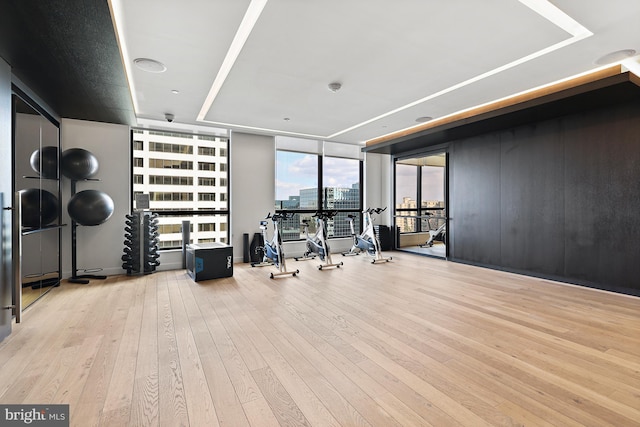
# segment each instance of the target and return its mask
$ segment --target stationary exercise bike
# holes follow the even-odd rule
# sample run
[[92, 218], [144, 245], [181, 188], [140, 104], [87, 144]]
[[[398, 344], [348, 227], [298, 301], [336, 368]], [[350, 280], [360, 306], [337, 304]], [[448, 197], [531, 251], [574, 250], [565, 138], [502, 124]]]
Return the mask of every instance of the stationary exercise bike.
[[327, 267], [334, 267], [339, 268], [344, 262], [333, 263], [331, 257], [329, 245], [327, 241], [327, 230], [326, 221], [332, 219], [337, 213], [337, 211], [317, 211], [313, 216], [316, 222], [316, 233], [312, 236], [309, 235], [309, 220], [303, 220], [306, 239], [306, 247], [307, 249], [302, 257], [295, 257], [295, 261], [313, 259], [317, 256], [326, 263], [318, 265], [318, 269], [321, 270]]
[[429, 231], [429, 239], [423, 244], [417, 245], [420, 247], [432, 247], [435, 241], [439, 241], [445, 243], [446, 243], [446, 222], [436, 228], [431, 227], [431, 223], [430, 221], [433, 214], [430, 212], [426, 212], [427, 217], [427, 223], [429, 228], [428, 233]]
[[365, 252], [373, 258], [372, 263], [383, 262], [389, 262], [393, 257], [383, 257], [381, 252], [380, 243], [377, 235], [376, 235], [371, 217], [371, 213], [379, 214], [386, 210], [386, 206], [385, 208], [369, 208], [363, 211], [363, 217], [364, 225], [362, 234], [358, 235], [355, 233], [354, 222], [355, 215], [348, 215], [347, 220], [349, 222], [353, 239], [353, 246], [349, 251], [341, 253], [344, 256], [349, 256], [358, 255], [363, 252]]
[[[278, 268], [279, 272], [270, 274], [270, 278], [288, 275], [296, 276], [300, 270], [291, 271], [287, 271], [285, 258], [282, 246], [282, 240], [279, 228], [279, 221], [289, 219], [288, 213], [269, 213], [264, 220], [260, 221], [260, 228], [262, 231], [264, 244], [263, 253], [263, 261], [259, 263], [251, 263], [252, 267], [260, 267], [273, 265]], [[273, 223], [273, 237], [270, 242], [268, 238], [268, 219], [271, 219]]]

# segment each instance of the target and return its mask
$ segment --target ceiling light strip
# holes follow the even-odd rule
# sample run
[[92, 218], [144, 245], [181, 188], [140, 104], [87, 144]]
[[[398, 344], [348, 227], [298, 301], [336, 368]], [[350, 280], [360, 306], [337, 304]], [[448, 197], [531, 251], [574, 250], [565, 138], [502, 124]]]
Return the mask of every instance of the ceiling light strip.
[[568, 45], [577, 41], [574, 37], [566, 40], [504, 65], [459, 83], [427, 96], [405, 105], [353, 126], [328, 136], [328, 138], [333, 138], [340, 135], [370, 123], [412, 107], [454, 91], [514, 67]]
[[548, 47], [469, 79], [400, 107], [328, 136], [326, 138], [330, 139], [351, 131], [368, 124], [402, 111], [479, 81], [542, 56], [554, 51], [565, 47], [593, 35], [593, 33], [546, 0], [520, 0], [522, 4], [528, 7], [532, 10], [569, 33], [572, 37]]
[[[405, 135], [409, 132], [418, 132], [424, 130], [433, 128], [449, 122], [452, 117], [460, 116], [472, 111], [514, 100], [526, 95], [540, 91], [569, 82], [576, 81], [584, 77], [595, 76], [602, 72], [606, 72], [608, 75], [617, 74], [621, 71], [620, 64], [617, 68], [610, 65], [606, 65], [597, 68], [549, 83], [542, 85], [494, 100], [463, 109], [440, 117], [427, 123], [422, 123], [382, 135], [370, 140], [366, 141], [366, 145], [371, 145], [386, 141], [390, 139]], [[470, 117], [480, 113], [473, 113]], [[518, 102], [514, 102], [508, 105], [513, 105]]]
[[286, 131], [278, 129], [273, 129], [257, 127], [236, 124], [230, 123], [218, 122], [206, 120], [200, 120], [201, 122], [208, 123], [213, 125], [220, 126], [237, 129], [242, 129], [260, 132], [261, 133], [298, 136], [304, 138], [323, 139], [327, 138], [325, 136], [317, 135]]
[[203, 121], [219, 92], [253, 29], [268, 0], [252, 0], [246, 12], [230, 46], [228, 51], [202, 107], [197, 117], [197, 121]]
[[131, 68], [131, 63], [127, 47], [124, 36], [124, 23], [125, 21], [121, 4], [119, 0], [109, 0], [108, 3], [111, 13], [112, 20], [121, 56], [129, 88], [129, 92], [132, 99], [135, 115], [137, 116], [139, 110], [139, 106], [137, 97], [137, 93], [135, 89], [133, 76]]
[[594, 34], [576, 21], [553, 4], [546, 0], [519, 0], [520, 2], [552, 23], [575, 37], [582, 35], [589, 36]]

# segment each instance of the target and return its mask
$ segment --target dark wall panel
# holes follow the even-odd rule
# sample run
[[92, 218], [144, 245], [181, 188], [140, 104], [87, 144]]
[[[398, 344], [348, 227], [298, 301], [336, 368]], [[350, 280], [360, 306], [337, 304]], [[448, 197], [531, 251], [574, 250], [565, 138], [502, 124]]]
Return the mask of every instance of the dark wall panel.
[[550, 275], [562, 275], [564, 271], [564, 195], [563, 186], [564, 154], [560, 139], [560, 124], [556, 121], [548, 121], [519, 127], [498, 134], [501, 144], [501, 224], [500, 222], [502, 266], [512, 269], [535, 271]]
[[566, 265], [565, 276], [601, 284], [608, 288], [635, 288], [640, 290], [640, 263], [637, 258], [640, 253], [640, 106], [632, 104], [568, 117], [563, 120], [563, 135], [566, 163], [564, 186], [566, 193], [565, 204], [566, 218], [565, 222], [566, 236]]
[[640, 295], [640, 163], [640, 105], [635, 102], [598, 109], [450, 142], [450, 203], [449, 250], [452, 259], [627, 293]]
[[476, 137], [454, 143], [450, 150], [450, 211], [449, 236], [451, 240], [450, 253], [454, 257], [482, 264], [500, 264], [500, 142], [494, 135]]

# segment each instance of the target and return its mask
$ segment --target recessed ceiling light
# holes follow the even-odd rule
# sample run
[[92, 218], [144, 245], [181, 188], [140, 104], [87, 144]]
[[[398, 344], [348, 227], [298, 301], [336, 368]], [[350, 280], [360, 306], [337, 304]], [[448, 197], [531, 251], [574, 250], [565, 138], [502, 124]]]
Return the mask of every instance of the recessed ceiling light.
[[146, 58], [138, 58], [133, 61], [136, 66], [140, 69], [148, 72], [155, 73], [161, 73], [167, 70], [165, 65], [158, 61], [152, 59]]
[[605, 65], [610, 64], [621, 61], [625, 59], [635, 55], [636, 51], [632, 49], [626, 49], [612, 52], [601, 57], [594, 62], [598, 65]]
[[180, 93], [179, 90], [174, 90], [176, 89], [170, 91], [172, 92], [170, 93], [174, 94], [178, 94]]
[[335, 93], [336, 92], [340, 90], [342, 86], [342, 84], [338, 82], [333, 82], [329, 84], [328, 83], [328, 88], [330, 91]]
[[433, 117], [427, 116], [423, 116], [415, 119], [415, 121], [420, 123], [427, 122], [433, 120]]

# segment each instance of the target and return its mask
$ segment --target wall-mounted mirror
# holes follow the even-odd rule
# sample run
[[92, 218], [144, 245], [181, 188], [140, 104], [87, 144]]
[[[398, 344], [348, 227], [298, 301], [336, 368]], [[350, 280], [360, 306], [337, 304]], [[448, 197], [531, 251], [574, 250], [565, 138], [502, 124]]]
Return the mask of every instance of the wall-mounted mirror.
[[[20, 247], [14, 249], [14, 268], [18, 268], [19, 285], [14, 289], [14, 305], [26, 308], [53, 287], [59, 285], [61, 278], [60, 247], [61, 190], [59, 178], [60, 140], [58, 123], [39, 110], [38, 106], [23, 93], [17, 93], [14, 87], [13, 102], [14, 109], [13, 122], [13, 190], [20, 203], [19, 224], [14, 214], [14, 231], [20, 238]], [[18, 249], [21, 253], [21, 262], [16, 262], [19, 257]]]

